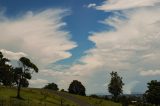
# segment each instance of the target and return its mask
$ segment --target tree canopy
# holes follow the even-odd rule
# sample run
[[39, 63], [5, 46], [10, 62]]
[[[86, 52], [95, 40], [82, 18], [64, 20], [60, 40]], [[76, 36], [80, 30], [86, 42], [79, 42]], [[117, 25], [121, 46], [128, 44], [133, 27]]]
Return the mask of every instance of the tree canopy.
[[15, 76], [14, 74], [15, 77], [14, 77], [16, 81], [18, 88], [17, 93], [17, 97], [20, 98], [20, 91], [22, 85], [24, 87], [29, 85], [28, 80], [29, 79], [31, 79], [31, 72], [32, 74], [35, 70], [36, 74], [38, 71], [38, 69], [36, 65], [32, 63], [29, 59], [25, 57], [21, 57], [19, 60], [20, 64], [18, 65], [21, 65], [17, 68], [15, 68], [15, 74], [14, 72]]
[[53, 83], [49, 83], [43, 87], [45, 88], [43, 89], [48, 89], [58, 91], [59, 89], [57, 84]]
[[108, 87], [109, 92], [113, 95], [114, 100], [116, 101], [118, 96], [123, 93], [123, 90], [122, 89], [124, 84], [122, 80], [122, 77], [119, 76], [117, 72], [111, 72], [110, 75], [111, 75], [111, 79], [109, 84]]
[[11, 86], [13, 82], [13, 75], [12, 66], [8, 64], [7, 64], [10, 60], [6, 58], [5, 59], [2, 53], [3, 52], [0, 52], [0, 83], [4, 85], [5, 86]]
[[145, 92], [144, 97], [145, 97], [147, 102], [152, 104], [159, 105], [160, 105], [160, 81], [154, 80], [152, 80], [152, 81], [148, 83], [148, 90]]
[[85, 92], [85, 88], [80, 81], [76, 80], [73, 80], [73, 83], [72, 81], [68, 89], [69, 93], [81, 95], [83, 96], [86, 95]]

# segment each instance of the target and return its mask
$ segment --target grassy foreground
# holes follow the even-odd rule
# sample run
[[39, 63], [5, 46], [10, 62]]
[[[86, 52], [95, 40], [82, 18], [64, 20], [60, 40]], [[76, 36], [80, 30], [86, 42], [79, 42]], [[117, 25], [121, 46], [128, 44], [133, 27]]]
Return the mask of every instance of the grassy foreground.
[[0, 106], [11, 106], [9, 105], [14, 106], [61, 106], [61, 103], [64, 106], [77, 106], [76, 104], [71, 101], [64, 98], [50, 93], [46, 90], [39, 89], [23, 88], [21, 92], [21, 95], [24, 100], [20, 100], [15, 98], [16, 94], [16, 90], [17, 89], [13, 88], [0, 87]]
[[88, 102], [90, 104], [94, 106], [123, 106], [119, 103], [115, 103], [111, 101], [100, 99], [98, 99], [90, 97], [84, 97], [76, 95], [77, 97]]
[[[0, 85], [0, 106], [62, 106], [60, 105], [67, 106], [79, 106], [70, 100], [60, 96], [57, 96], [56, 94], [49, 92], [46, 90], [41, 89], [27, 88], [23, 88], [21, 92], [21, 95], [24, 100], [19, 100], [13, 97], [17, 96], [16, 95], [16, 88], [2, 87]], [[94, 106], [123, 106], [119, 103], [113, 103], [115, 102], [100, 99], [96, 99], [91, 97], [87, 97], [76, 95], [69, 94], [67, 93], [69, 95], [74, 96], [74, 97], [79, 99], [80, 100], [85, 101], [91, 105]]]
[[71, 94], [69, 95], [75, 96], [75, 97], [80, 99], [81, 100], [85, 101], [91, 105], [92, 106], [123, 106], [119, 103], [116, 103], [112, 101], [100, 99], [98, 99], [86, 96], [83, 96]]

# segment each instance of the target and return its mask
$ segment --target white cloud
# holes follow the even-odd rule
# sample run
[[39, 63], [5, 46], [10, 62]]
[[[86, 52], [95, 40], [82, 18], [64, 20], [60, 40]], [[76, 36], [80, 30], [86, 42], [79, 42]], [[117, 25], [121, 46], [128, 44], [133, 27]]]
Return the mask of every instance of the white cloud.
[[107, 11], [116, 10], [124, 10], [129, 9], [142, 7], [153, 6], [157, 4], [158, 3], [160, 3], [160, 1], [158, 0], [106, 0], [101, 6], [97, 6], [96, 9], [101, 10]]
[[[109, 31], [105, 31], [93, 33], [89, 38], [89, 40], [95, 43], [95, 48], [89, 49], [91, 50], [86, 51], [86, 55], [80, 58], [79, 63], [75, 63], [69, 68], [63, 70], [63, 72], [60, 72], [52, 70], [47, 70], [42, 71], [43, 75], [50, 77], [56, 76], [57, 82], [61, 87], [66, 89], [71, 81], [76, 79], [84, 83], [88, 91], [88, 93], [92, 93], [97, 92], [90, 87], [96, 83], [88, 84], [88, 82], [94, 77], [92, 76], [96, 76], [98, 72], [108, 73], [113, 70], [113, 71], [117, 71], [122, 72], [121, 76], [128, 80], [124, 88], [125, 93], [131, 93], [134, 87], [139, 83], [141, 79], [140, 78], [143, 72], [137, 70], [141, 69], [146, 70], [152, 69], [159, 68], [158, 62], [159, 64], [160, 56], [159, 54], [160, 50], [159, 46], [160, 44], [160, 32], [159, 34], [160, 26], [160, 9], [157, 7], [151, 7], [153, 8], [148, 8], [136, 10], [137, 11], [126, 12], [121, 15], [125, 15], [125, 19], [121, 18], [120, 14], [116, 14], [108, 19], [104, 20], [103, 24], [112, 25], [116, 30]], [[137, 81], [133, 81], [136, 77]], [[101, 81], [101, 78], [97, 79]], [[103, 85], [104, 89], [106, 89], [104, 86]], [[106, 77], [108, 76], [110, 75], [106, 75]], [[99, 87], [100, 86], [98, 82]]]
[[30, 11], [26, 13], [23, 15], [19, 15], [19, 17], [13, 18], [9, 18], [5, 16], [4, 15], [0, 15], [1, 17], [3, 16], [3, 18], [0, 22], [0, 31], [1, 33], [0, 38], [1, 36], [0, 43], [0, 48], [9, 50], [10, 51], [18, 52], [20, 51], [27, 54], [29, 56], [40, 66], [44, 66], [52, 62], [55, 62], [59, 60], [71, 57], [71, 53], [67, 51], [77, 46], [75, 43], [70, 40], [70, 35], [68, 31], [63, 30], [63, 27], [67, 24], [63, 22], [62, 23], [62, 19], [68, 12], [67, 10], [55, 9], [48, 9], [43, 11], [38, 12], [34, 12]]
[[89, 8], [92, 8], [96, 6], [96, 4], [95, 3], [91, 3], [90, 4], [89, 3], [87, 7]]
[[[96, 62], [98, 62], [102, 65], [108, 69], [113, 70], [130, 70], [133, 68], [144, 67], [139, 65], [142, 65], [147, 64], [148, 61], [152, 62], [152, 64], [157, 64], [157, 59], [160, 59], [160, 55], [156, 54], [160, 52], [160, 48], [158, 47], [160, 38], [159, 32], [160, 28], [160, 13], [159, 15], [160, 10], [156, 8], [157, 9], [149, 9], [136, 11], [136, 12], [131, 14], [127, 14], [127, 16], [128, 20], [123, 20], [119, 19], [118, 21], [112, 21], [111, 25], [115, 27], [115, 31], [105, 32], [98, 32], [89, 37], [90, 40], [95, 43], [96, 46], [97, 47], [88, 51], [88, 56], [85, 57], [85, 62], [89, 64], [90, 58]], [[145, 56], [152, 53], [153, 54], [154, 52], [155, 56], [149, 56], [147, 57]], [[108, 24], [112, 18], [111, 18], [105, 23]], [[156, 56], [156, 59], [154, 58]]]
[[30, 86], [34, 86], [34, 87], [38, 88], [42, 87], [48, 83], [49, 83], [48, 80], [42, 79], [36, 78], [38, 79], [33, 79], [29, 80]]
[[57, 71], [49, 69], [44, 69], [46, 70], [41, 70], [41, 74], [42, 74], [46, 76], [54, 76], [52, 77], [59, 76], [79, 76], [82, 74], [80, 72], [76, 71], [72, 72], [68, 71]]
[[123, 89], [124, 93], [125, 94], [131, 94], [133, 89], [139, 82], [140, 81], [134, 81], [130, 82], [126, 85], [124, 85], [124, 91]]
[[160, 75], [160, 70], [149, 70], [147, 71], [140, 71], [140, 75], [143, 76], [156, 76]]
[[124, 93], [131, 93], [131, 92], [134, 86], [135, 87], [138, 82], [133, 82], [132, 84], [128, 84], [134, 80], [132, 79], [140, 79], [139, 71], [137, 71], [141, 68], [145, 70], [159, 68], [159, 64], [160, 57], [159, 52], [160, 54], [160, 46], [159, 48], [160, 42], [160, 32], [159, 34], [160, 28], [160, 9], [157, 7], [151, 7], [153, 8], [138, 9], [140, 10], [125, 12], [123, 14], [125, 18], [125, 19], [120, 16], [117, 13], [113, 16], [108, 19], [104, 20], [103, 23], [104, 24], [113, 26], [115, 29], [111, 31], [105, 31], [93, 33], [89, 38], [89, 40], [95, 43], [95, 48], [89, 49], [91, 50], [86, 51], [86, 55], [82, 57], [79, 61], [81, 62], [77, 64], [75, 64], [69, 69], [67, 69], [71, 72], [75, 72], [77, 71], [81, 73], [80, 77], [75, 77], [80, 79], [83, 81], [88, 81], [88, 79], [93, 78], [90, 76], [96, 76], [97, 73], [101, 71], [101, 72], [106, 73], [111, 71], [115, 71], [124, 72], [120, 75], [126, 79], [127, 79], [126, 87], [125, 88], [126, 92]]
[[4, 57], [5, 57], [11, 60], [17, 60], [21, 57], [26, 57], [28, 55], [22, 52], [16, 52], [8, 51], [4, 49], [1, 49], [0, 51], [3, 53]]

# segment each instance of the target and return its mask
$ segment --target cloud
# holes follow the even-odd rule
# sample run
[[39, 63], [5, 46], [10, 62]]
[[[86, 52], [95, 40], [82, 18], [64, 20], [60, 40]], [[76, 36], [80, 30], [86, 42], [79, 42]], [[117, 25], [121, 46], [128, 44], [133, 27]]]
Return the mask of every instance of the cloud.
[[4, 57], [5, 57], [11, 60], [17, 60], [21, 57], [26, 57], [28, 55], [22, 52], [16, 52], [8, 51], [4, 49], [1, 49], [0, 51], [3, 53]]
[[[131, 93], [131, 90], [136, 86], [137, 82], [138, 80], [138, 82], [142, 81], [140, 73], [144, 73], [139, 71], [139, 69], [148, 70], [158, 69], [159, 65], [160, 55], [159, 56], [160, 49], [159, 44], [160, 46], [160, 32], [159, 34], [160, 26], [160, 10], [159, 8], [155, 6], [156, 7], [145, 8], [132, 11], [126, 11], [121, 14], [117, 13], [112, 13], [115, 14], [111, 16], [103, 21], [103, 24], [109, 25], [113, 27], [110, 31], [106, 30], [100, 32], [96, 32], [89, 36], [89, 40], [95, 43], [95, 47], [90, 49], [86, 51], [86, 55], [80, 58], [78, 63], [73, 65], [72, 67], [68, 69], [71, 72], [76, 72], [76, 71], [81, 73], [80, 77], [76, 77], [83, 81], [94, 80], [93, 77], [94, 79], [98, 72], [102, 75], [112, 71], [118, 71], [125, 80], [123, 81], [127, 81], [126, 85], [127, 87], [125, 88], [127, 93]], [[137, 79], [137, 81], [133, 82], [133, 79]], [[100, 81], [103, 78], [99, 78]], [[132, 81], [133, 83], [134, 84], [130, 84]]]
[[[160, 57], [157, 52], [160, 52], [160, 48], [158, 47], [160, 38], [160, 32], [159, 34], [160, 26], [160, 15], [159, 13], [160, 11], [157, 7], [153, 9], [140, 10], [131, 14], [127, 13], [125, 14], [127, 19], [119, 19], [116, 15], [116, 22], [111, 20], [115, 20], [113, 16], [113, 18], [109, 18], [109, 20], [105, 21], [107, 25], [109, 24], [115, 27], [115, 31], [109, 31], [111, 32], [106, 31], [94, 33], [93, 35], [89, 37], [89, 41], [90, 40], [95, 43], [96, 47], [95, 48], [88, 51], [88, 56], [85, 57], [86, 62], [89, 64], [89, 60], [87, 59], [91, 59], [97, 62], [107, 68], [113, 70], [130, 70], [133, 68], [144, 67], [146, 67], [142, 65], [148, 64], [152, 62], [154, 68], [157, 63], [157, 59], [160, 59]], [[150, 17], [147, 16], [152, 16]], [[153, 56], [154, 53], [154, 58]]]
[[0, 43], [0, 48], [15, 52], [19, 52], [20, 51], [28, 55], [34, 61], [40, 66], [43, 67], [53, 62], [71, 57], [71, 53], [67, 51], [77, 46], [76, 43], [70, 40], [71, 37], [69, 32], [63, 29], [65, 25], [66, 27], [66, 23], [62, 21], [62, 18], [68, 14], [69, 12], [68, 10], [56, 9], [48, 9], [46, 10], [37, 12], [29, 11], [23, 14], [13, 18], [10, 18], [4, 15], [0, 15], [0, 17], [4, 17], [3, 18], [0, 22], [0, 31], [1, 33], [0, 38], [1, 36]]
[[95, 3], [91, 3], [90, 4], [89, 3], [87, 7], [89, 8], [92, 8], [96, 6], [96, 4]]
[[[101, 22], [104, 24], [109, 25], [113, 27], [110, 31], [106, 30], [99, 32], [92, 33], [88, 39], [94, 43], [95, 43], [95, 47], [90, 49], [86, 51], [86, 55], [82, 56], [77, 63], [73, 64], [70, 68], [64, 69], [60, 72], [53, 70], [42, 70], [42, 75], [49, 77], [57, 76], [55, 82], [59, 84], [60, 88], [66, 89], [71, 81], [76, 79], [82, 82], [85, 86], [88, 91], [86, 93], [93, 93], [97, 92], [91, 88], [97, 82], [104, 81], [102, 77], [99, 78], [96, 74], [103, 75], [112, 71], [117, 71], [124, 78], [124, 82], [127, 82], [124, 88], [125, 93], [131, 93], [133, 89], [143, 79], [139, 79], [142, 77], [142, 73], [148, 73], [141, 71], [144, 70], [148, 70], [159, 69], [159, 65], [160, 55], [159, 56], [160, 49], [159, 44], [160, 46], [160, 32], [159, 34], [160, 26], [160, 8], [156, 7], [145, 8], [132, 11], [126, 11], [121, 14], [117, 13], [113, 13], [113, 15]], [[97, 83], [97, 86], [102, 86], [101, 83]], [[96, 77], [99, 81], [95, 81]], [[94, 82], [89, 80], [93, 80], [96, 82]], [[107, 74], [106, 77], [110, 75]], [[107, 89], [104, 87], [103, 85], [104, 89]], [[141, 69], [143, 70], [139, 71]]]
[[140, 81], [133, 81], [131, 82], [126, 85], [124, 85], [124, 91], [123, 89], [124, 93], [125, 94], [131, 94], [133, 89], [139, 82]]
[[82, 74], [80, 72], [76, 71], [72, 72], [68, 71], [57, 71], [50, 69], [44, 69], [46, 70], [41, 70], [41, 74], [43, 74], [45, 76], [54, 76], [52, 77], [59, 76], [79, 76]]
[[106, 0], [101, 6], [97, 6], [96, 9], [101, 10], [107, 11], [118, 10], [123, 10], [137, 8], [143, 7], [154, 6], [158, 3], [160, 3], [160, 1], [158, 0]]
[[143, 76], [156, 76], [160, 75], [160, 70], [149, 70], [147, 71], [140, 71], [140, 75]]
[[38, 88], [40, 87], [44, 87], [42, 86], [45, 85], [50, 82], [47, 81], [49, 80], [42, 79], [36, 78], [38, 79], [29, 80], [30, 86], [34, 86]]

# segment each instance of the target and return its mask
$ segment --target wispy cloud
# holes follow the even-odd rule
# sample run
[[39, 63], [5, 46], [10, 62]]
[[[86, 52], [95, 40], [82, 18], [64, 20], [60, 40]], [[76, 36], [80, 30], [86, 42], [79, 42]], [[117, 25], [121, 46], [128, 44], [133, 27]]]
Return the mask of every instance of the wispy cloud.
[[3, 49], [0, 50], [3, 54], [4, 56], [4, 57], [8, 58], [10, 60], [17, 60], [21, 57], [26, 57], [28, 55], [22, 52], [14, 52]]
[[160, 1], [158, 0], [106, 0], [101, 6], [97, 6], [96, 9], [101, 10], [107, 11], [116, 10], [123, 10], [137, 8], [151, 6], [157, 5], [155, 4], [160, 3]]
[[0, 48], [2, 49], [6, 49], [10, 51], [18, 52], [20, 51], [26, 54], [32, 58], [39, 66], [44, 66], [52, 62], [55, 62], [59, 60], [71, 57], [71, 53], [67, 51], [77, 46], [75, 42], [71, 41], [70, 38], [71, 37], [69, 32], [63, 29], [66, 24], [66, 23], [62, 21], [62, 18], [68, 14], [69, 12], [68, 10], [56, 9], [47, 9], [47, 10], [36, 12], [29, 11], [23, 14], [24, 15], [19, 15], [15, 18], [9, 18], [3, 14], [4, 15], [0, 15], [0, 17], [4, 17], [0, 21], [0, 33], [1, 31], [0, 38], [1, 36], [0, 43]]
[[149, 70], [147, 71], [140, 71], [140, 75], [145, 76], [159, 76], [160, 74], [160, 70]]
[[29, 80], [30, 86], [36, 86], [38, 89], [38, 87], [42, 87], [48, 83], [49, 83], [48, 80], [42, 79], [36, 78], [38, 79], [33, 79]]
[[[106, 73], [113, 71], [111, 70], [118, 71], [126, 79], [127, 79], [126, 87], [125, 88], [127, 93], [131, 93], [131, 90], [138, 84], [139, 80], [130, 84], [133, 80], [134, 78], [136, 79], [140, 79], [141, 75], [149, 72], [142, 72], [138, 70], [141, 69], [145, 70], [154, 69], [159, 69], [159, 65], [160, 55], [159, 56], [160, 49], [158, 45], [160, 45], [160, 32], [159, 34], [160, 26], [160, 10], [158, 6], [154, 6], [154, 7], [145, 8], [140, 8], [137, 10], [131, 11], [127, 11], [123, 12], [123, 14], [116, 13], [103, 21], [103, 24], [109, 25], [115, 28], [113, 29], [115, 30], [108, 31], [108, 30], [100, 32], [96, 32], [89, 36], [89, 40], [95, 43], [95, 48], [89, 49], [91, 50], [86, 51], [86, 55], [84, 56], [79, 60], [81, 64], [74, 64], [69, 70], [72, 72], [78, 71], [82, 73], [80, 79], [82, 80], [86, 79], [87, 81], [90, 77], [90, 79], [98, 73], [102, 72], [103, 74]], [[156, 72], [151, 71], [152, 75]], [[154, 1], [153, 4], [157, 1]], [[103, 10], [106, 11], [106, 9]], [[150, 6], [152, 5], [147, 5]], [[144, 74], [147, 75], [149, 74]]]
[[123, 89], [124, 93], [125, 94], [131, 94], [133, 89], [139, 82], [140, 81], [133, 81], [125, 85], [124, 86], [124, 91]]
[[89, 8], [92, 8], [96, 6], [96, 4], [95, 3], [91, 3], [90, 4], [89, 3], [87, 7]]

